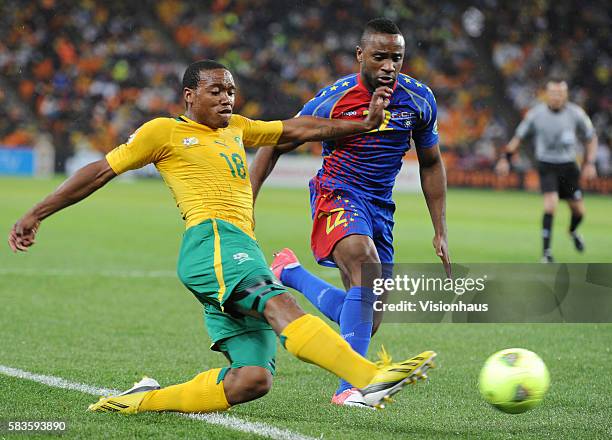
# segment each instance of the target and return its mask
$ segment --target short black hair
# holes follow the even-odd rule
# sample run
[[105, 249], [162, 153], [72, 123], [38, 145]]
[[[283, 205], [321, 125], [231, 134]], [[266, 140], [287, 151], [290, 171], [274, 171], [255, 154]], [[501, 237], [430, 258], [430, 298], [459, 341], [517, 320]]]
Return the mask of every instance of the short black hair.
[[206, 59], [194, 62], [188, 66], [183, 76], [182, 87], [185, 88], [196, 89], [199, 81], [200, 81], [200, 72], [203, 70], [209, 70], [224, 69], [230, 71], [227, 67], [222, 64], [218, 62], [213, 60]]
[[361, 37], [361, 45], [369, 34], [378, 33], [396, 35], [402, 35], [402, 34], [398, 26], [392, 21], [386, 18], [374, 18], [365, 24], [364, 30]]
[[562, 73], [555, 73], [550, 75], [549, 75], [547, 79], [546, 80], [545, 85], [548, 85], [548, 83], [563, 83], [563, 82], [567, 83], [567, 81], [565, 77]]

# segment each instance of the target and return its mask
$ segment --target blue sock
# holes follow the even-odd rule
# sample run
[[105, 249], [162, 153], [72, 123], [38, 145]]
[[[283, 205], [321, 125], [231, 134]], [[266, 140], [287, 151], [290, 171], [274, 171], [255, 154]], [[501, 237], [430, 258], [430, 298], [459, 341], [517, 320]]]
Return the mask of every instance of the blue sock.
[[[364, 356], [367, 354], [368, 349], [371, 338], [372, 325], [373, 321], [373, 308], [374, 296], [371, 290], [360, 287], [353, 287], [348, 290], [340, 316], [340, 332], [342, 336], [356, 352]], [[354, 387], [349, 383], [340, 379], [340, 385], [336, 392], [337, 395], [345, 390]]]
[[281, 273], [281, 282], [285, 285], [294, 289], [300, 292], [319, 310], [327, 317], [334, 322], [339, 323], [342, 308], [345, 301], [346, 292], [311, 274], [300, 265], [294, 268], [288, 269], [284, 269]]

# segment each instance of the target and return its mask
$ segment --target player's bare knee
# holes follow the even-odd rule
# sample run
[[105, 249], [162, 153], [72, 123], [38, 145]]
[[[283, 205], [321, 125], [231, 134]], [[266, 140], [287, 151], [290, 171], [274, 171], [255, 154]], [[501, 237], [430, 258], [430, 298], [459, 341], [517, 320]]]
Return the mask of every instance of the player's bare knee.
[[355, 263], [363, 264], [364, 263], [375, 263], [379, 262], [378, 253], [377, 255], [376, 248], [372, 245], [365, 245], [357, 247], [348, 255], [349, 261]]
[[335, 262], [343, 273], [343, 282], [347, 288], [345, 280], [350, 281], [350, 287], [362, 285], [361, 276], [362, 265], [368, 263], [378, 263], [380, 262], [376, 248], [371, 237], [363, 235], [351, 235], [338, 242], [332, 253]]
[[270, 372], [264, 368], [258, 367], [245, 367], [247, 371], [244, 383], [245, 391], [251, 399], [254, 399], [262, 397], [268, 393], [272, 386], [272, 376]]
[[232, 370], [232, 386], [231, 390], [226, 390], [226, 394], [231, 404], [235, 404], [247, 402], [264, 396], [269, 392], [272, 386], [272, 374], [265, 368], [254, 366], [236, 368]]
[[544, 196], [544, 212], [547, 214], [554, 214], [557, 206], [558, 204], [558, 197], [556, 193], [548, 194], [550, 193], [545, 193]]

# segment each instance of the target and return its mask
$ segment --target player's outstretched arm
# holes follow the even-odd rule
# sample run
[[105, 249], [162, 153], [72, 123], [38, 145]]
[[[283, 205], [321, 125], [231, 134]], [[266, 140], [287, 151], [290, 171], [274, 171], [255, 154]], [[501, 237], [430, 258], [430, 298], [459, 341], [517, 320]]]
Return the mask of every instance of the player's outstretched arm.
[[388, 87], [380, 87], [375, 90], [372, 96], [367, 116], [363, 121], [354, 121], [334, 119], [319, 118], [310, 116], [302, 116], [283, 121], [283, 132], [278, 141], [279, 144], [290, 142], [299, 142], [318, 141], [354, 135], [370, 131], [375, 129], [381, 125], [384, 119], [384, 110], [389, 103], [389, 101], [393, 90]]
[[446, 217], [446, 175], [438, 144], [428, 148], [417, 149], [417, 154], [419, 162], [421, 184], [434, 229], [433, 245], [436, 253], [443, 262], [446, 273], [448, 277], [452, 276], [447, 236]]
[[8, 243], [13, 252], [24, 251], [35, 243], [35, 237], [42, 220], [60, 210], [84, 199], [116, 176], [105, 158], [87, 165], [80, 169], [63, 183], [52, 193], [31, 209], [15, 223], [8, 236]]

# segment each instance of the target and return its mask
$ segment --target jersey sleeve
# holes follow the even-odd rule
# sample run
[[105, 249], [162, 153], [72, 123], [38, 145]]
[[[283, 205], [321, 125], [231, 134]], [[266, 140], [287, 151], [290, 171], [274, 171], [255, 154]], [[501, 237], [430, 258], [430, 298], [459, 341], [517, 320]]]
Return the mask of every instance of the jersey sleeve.
[[264, 121], [254, 120], [238, 115], [231, 116], [237, 125], [241, 127], [243, 131], [243, 142], [246, 146], [253, 147], [276, 145], [283, 131], [283, 126], [282, 121]]
[[427, 87], [427, 92], [424, 97], [425, 101], [422, 111], [422, 115], [421, 122], [418, 127], [413, 130], [412, 135], [416, 148], [430, 148], [439, 142], [438, 126], [437, 121], [437, 104], [433, 92]]
[[315, 110], [317, 105], [317, 101], [315, 97], [305, 104], [301, 110], [300, 110], [296, 116], [296, 117], [303, 116], [313, 116]]
[[535, 118], [535, 108], [529, 111], [524, 118], [520, 123], [517, 128], [515, 132], [515, 136], [521, 140], [525, 138], [530, 135], [533, 131]]
[[576, 107], [577, 127], [580, 134], [583, 135], [586, 140], [591, 140], [595, 134], [595, 131], [592, 123], [589, 117], [583, 109], [579, 107]]
[[173, 125], [172, 120], [168, 118], [157, 118], [144, 124], [133, 133], [128, 139], [126, 143], [120, 145], [111, 151], [106, 155], [106, 159], [113, 170], [117, 175], [127, 171], [140, 168], [150, 163], [155, 163], [163, 158], [170, 138]]

